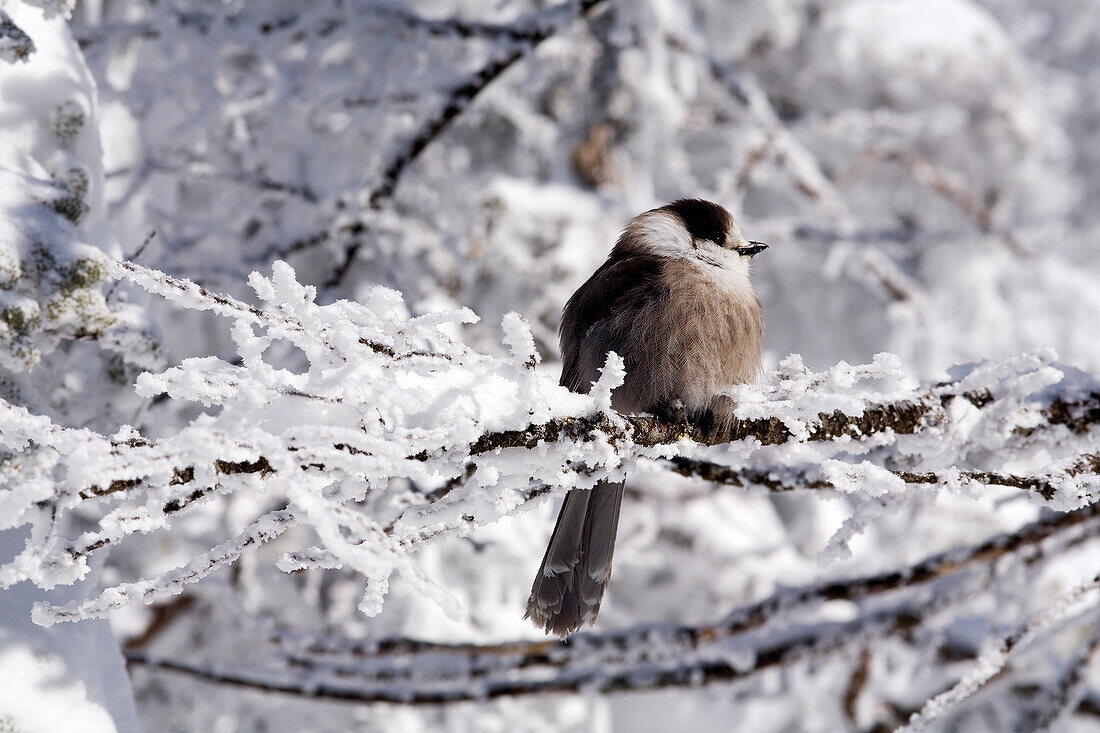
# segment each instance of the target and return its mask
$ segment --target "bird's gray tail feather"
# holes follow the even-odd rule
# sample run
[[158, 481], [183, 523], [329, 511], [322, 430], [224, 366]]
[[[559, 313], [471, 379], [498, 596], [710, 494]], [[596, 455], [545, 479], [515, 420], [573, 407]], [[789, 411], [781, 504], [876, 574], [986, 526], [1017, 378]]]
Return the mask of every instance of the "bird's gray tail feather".
[[591, 490], [573, 490], [567, 494], [530, 595], [525, 616], [549, 633], [564, 636], [595, 620], [611, 571], [613, 552], [625, 482], [610, 483], [601, 481]]

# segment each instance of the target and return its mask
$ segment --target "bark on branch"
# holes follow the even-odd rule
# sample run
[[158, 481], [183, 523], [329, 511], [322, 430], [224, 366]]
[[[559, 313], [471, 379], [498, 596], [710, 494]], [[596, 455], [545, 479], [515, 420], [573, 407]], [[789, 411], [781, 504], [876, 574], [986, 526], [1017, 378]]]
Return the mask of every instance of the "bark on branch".
[[[751, 438], [763, 445], [779, 445], [795, 439], [790, 429], [776, 418], [743, 420], [729, 432], [715, 433], [691, 424], [673, 422], [649, 416], [622, 416], [618, 422], [603, 414], [557, 419], [520, 430], [486, 433], [467, 448], [471, 458], [507, 447], [532, 449], [544, 442], [587, 439], [594, 433], [601, 433], [613, 444], [630, 442], [641, 448], [672, 444], [684, 439], [710, 445]], [[946, 384], [915, 400], [869, 406], [861, 414], [823, 413], [807, 427], [809, 441], [827, 441], [845, 437], [862, 438], [889, 430], [897, 434], [912, 434], [945, 421], [944, 404], [959, 396], [980, 409], [997, 401], [990, 393], [959, 393]], [[790, 472], [784, 474], [733, 468], [687, 458], [676, 458], [671, 460], [677, 472], [725, 485], [762, 487], [781, 492], [802, 488], [818, 489], [831, 487], [820, 476]], [[1080, 401], [1053, 400], [1042, 412], [1043, 425], [1019, 430], [1022, 437], [1060, 425], [1079, 435], [1100, 423], [1100, 393]], [[1051, 477], [1022, 476], [992, 472], [962, 471], [957, 477], [976, 483], [1014, 487], [1034, 491], [1049, 501], [1056, 489]], [[275, 471], [267, 457], [260, 455], [250, 460], [217, 460], [214, 466], [216, 476], [259, 474], [263, 477]], [[151, 479], [129, 476], [85, 488], [79, 495], [86, 499], [151, 488]], [[167, 501], [162, 510], [170, 515], [216, 491], [216, 484], [192, 488]], [[1085, 454], [1064, 475], [1100, 473], [1100, 454]], [[905, 482], [915, 484], [944, 483], [950, 478], [944, 474], [895, 471]], [[195, 465], [174, 467], [169, 485], [187, 487], [196, 480]], [[94, 538], [78, 551], [86, 552], [104, 545]], [[425, 451], [410, 458], [426, 461], [431, 455]], [[353, 447], [336, 445], [333, 449], [354, 452]], [[434, 501], [446, 495], [444, 490], [429, 497]]]
[[[897, 434], [913, 434], [927, 427], [940, 424], [946, 419], [944, 408], [953, 398], [962, 398], [981, 410], [997, 400], [990, 392], [960, 392], [952, 390], [950, 385], [942, 385], [917, 399], [869, 406], [856, 416], [841, 412], [821, 413], [807, 427], [810, 441], [826, 441], [847, 437], [858, 439], [887, 431]], [[789, 442], [794, 437], [790, 429], [778, 418], [740, 420], [730, 431], [712, 431], [698, 425], [645, 416], [622, 416], [629, 426], [633, 444], [644, 447], [671, 444], [686, 438], [705, 445], [713, 445], [751, 438], [763, 445], [777, 445]], [[518, 447], [533, 448], [543, 441], [553, 442], [562, 437], [581, 437], [593, 431], [603, 432], [615, 438], [622, 432], [603, 414], [592, 417], [561, 419], [515, 431], [505, 431], [485, 434], [471, 445], [470, 454], [476, 455], [500, 448]], [[1064, 426], [1076, 433], [1082, 433], [1100, 422], [1100, 393], [1081, 401], [1055, 400], [1041, 411], [1046, 425], [1018, 431], [1025, 436], [1050, 426]]]
[[[889, 471], [907, 484], [929, 484], [946, 485], [952, 482], [1014, 488], [1032, 492], [1048, 501], [1054, 500], [1063, 481], [1085, 474], [1100, 474], [1100, 454], [1082, 454], [1072, 465], [1053, 475], [1021, 475], [987, 471], [956, 470], [952, 472], [915, 472], [896, 470]], [[803, 489], [831, 489], [836, 488], [813, 467], [786, 468], [782, 471], [751, 469], [740, 469], [711, 462], [684, 457], [674, 457], [667, 461], [680, 475], [697, 477], [714, 484], [748, 488], [757, 487], [779, 493]], [[1088, 500], [1089, 496], [1078, 496], [1078, 500]]]

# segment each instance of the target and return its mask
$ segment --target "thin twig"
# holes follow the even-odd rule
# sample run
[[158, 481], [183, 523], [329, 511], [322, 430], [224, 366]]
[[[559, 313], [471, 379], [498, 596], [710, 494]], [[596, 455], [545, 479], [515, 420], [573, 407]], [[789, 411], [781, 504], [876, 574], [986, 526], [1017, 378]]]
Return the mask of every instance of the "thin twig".
[[[445, 104], [436, 114], [422, 124], [417, 132], [393, 155], [377, 181], [366, 196], [369, 209], [379, 210], [384, 202], [392, 197], [403, 174], [412, 162], [461, 115], [491, 83], [540, 44], [558, 32], [561, 24], [535, 25], [521, 45], [490, 61], [475, 73], [463, 84], [452, 89]], [[325, 290], [335, 288], [342, 283], [362, 246], [365, 227], [361, 220], [340, 226], [335, 232], [321, 233], [305, 237], [291, 246], [291, 250], [300, 250], [303, 241], [313, 245], [331, 238], [333, 234], [352, 237], [344, 246], [340, 261], [324, 285]], [[577, 5], [579, 15], [586, 16], [608, 0], [581, 0]]]
[[844, 649], [854, 641], [905, 633], [920, 624], [925, 607], [935, 606], [934, 600], [923, 604], [870, 613], [850, 622], [821, 624], [799, 629], [781, 639], [764, 642], [750, 651], [752, 661], [743, 665], [721, 659], [672, 659], [663, 664], [645, 663], [620, 666], [585, 665], [553, 676], [529, 679], [502, 675], [479, 680], [476, 685], [443, 685], [434, 680], [420, 686], [404, 681], [400, 684], [371, 684], [369, 679], [357, 684], [340, 684], [294, 678], [276, 679], [251, 670], [223, 671], [175, 660], [157, 659], [138, 652], [126, 652], [128, 664], [155, 670], [178, 673], [206, 682], [306, 697], [367, 703], [386, 702], [411, 705], [442, 704], [466, 700], [474, 701], [504, 697], [592, 691], [603, 693], [663, 689], [742, 680], [764, 671], [828, 655]]
[[[601, 634], [578, 634], [565, 641], [520, 641], [486, 645], [434, 643], [403, 639], [356, 642], [330, 639], [310, 642], [306, 656], [292, 654], [290, 660], [300, 671], [289, 678], [284, 670], [269, 674], [247, 671], [225, 671], [174, 660], [159, 660], [140, 653], [127, 653], [130, 664], [188, 675], [199, 680], [271, 692], [348, 701], [431, 704], [519, 695], [596, 690], [604, 693], [736, 681], [768, 669], [844, 650], [853, 642], [867, 643], [869, 637], [907, 633], [944, 605], [946, 593], [923, 594], [923, 601], [901, 600], [893, 608], [868, 612], [849, 622], [799, 625], [748, 642], [744, 664], [721, 660], [722, 654], [692, 653], [765, 625], [785, 612], [825, 601], [855, 602], [874, 595], [913, 588], [991, 564], [1005, 555], [1027, 549], [1040, 553], [1039, 545], [1055, 536], [1093, 534], [1100, 507], [1092, 506], [1070, 513], [1051, 516], [967, 549], [933, 555], [913, 566], [893, 572], [842, 581], [829, 581], [798, 589], [780, 591], [768, 599], [739, 610], [719, 623], [690, 627], [642, 627]], [[357, 659], [362, 666], [333, 665], [328, 656]], [[438, 671], [424, 678], [415, 675], [425, 664]], [[397, 666], [379, 666], [369, 660], [392, 660]], [[308, 682], [302, 682], [301, 667], [309, 668]], [[325, 681], [326, 673], [342, 679], [340, 683]]]
[[515, 658], [513, 666], [564, 666], [574, 660], [597, 654], [606, 659], [619, 659], [632, 650], [653, 649], [660, 655], [672, 650], [689, 650], [762, 627], [782, 612], [817, 603], [833, 601], [856, 602], [871, 597], [916, 587], [957, 574], [965, 569], [989, 564], [1005, 556], [1029, 548], [1036, 548], [1048, 539], [1075, 530], [1082, 536], [1095, 531], [1100, 508], [1099, 504], [1062, 514], [1053, 514], [1010, 533], [1000, 534], [974, 546], [934, 554], [904, 568], [877, 574], [845, 579], [828, 580], [800, 588], [780, 590], [768, 598], [734, 611], [721, 621], [705, 625], [674, 627], [638, 627], [616, 632], [576, 634], [565, 640], [516, 641], [491, 644], [452, 644], [397, 638], [357, 641], [345, 640], [314, 640], [304, 650], [311, 655], [340, 655], [360, 658], [399, 657], [406, 660], [417, 655], [460, 655], [473, 664], [478, 658]]
[[[1100, 454], [1082, 454], [1075, 462], [1055, 475], [1030, 476], [988, 471], [917, 472], [894, 470], [889, 471], [907, 484], [919, 485], [924, 484], [948, 485], [953, 482], [1014, 488], [1032, 492], [1049, 501], [1054, 499], [1060, 487], [1059, 479], [1071, 478], [1079, 475], [1100, 473]], [[743, 487], [762, 487], [772, 492], [784, 492], [808, 489], [817, 490], [834, 488], [832, 484], [821, 477], [815, 469], [804, 467], [785, 467], [782, 471], [755, 469], [739, 469], [711, 462], [684, 457], [675, 457], [667, 460], [680, 475], [698, 477], [715, 484]], [[1083, 500], [1089, 497], [1077, 497]]]
[[197, 582], [216, 570], [236, 562], [247, 548], [268, 543], [296, 524], [297, 520], [290, 510], [282, 509], [269, 512], [254, 521], [234, 537], [193, 558], [183, 566], [168, 572], [155, 580], [147, 579], [116, 585], [94, 598], [74, 601], [61, 605], [51, 605], [44, 602], [36, 603], [33, 613], [35, 623], [48, 626], [54, 623], [106, 616], [110, 611], [120, 608], [138, 599], [147, 603], [177, 595], [188, 585]]
[[925, 158], [910, 150], [886, 150], [872, 149], [865, 153], [862, 160], [849, 171], [842, 175], [840, 179], [850, 181], [861, 176], [871, 164], [882, 162], [895, 163], [905, 169], [915, 180], [951, 203], [970, 218], [983, 233], [996, 234], [1010, 251], [1018, 255], [1030, 254], [1010, 231], [995, 231], [993, 202], [980, 202], [956, 177]]
[[[134, 253], [126, 258], [126, 260], [136, 262], [156, 236], [156, 230], [150, 230]], [[109, 301], [111, 300], [121, 280], [116, 279], [106, 293], [105, 299]]]
[[[998, 644], [983, 655], [970, 671], [952, 687], [928, 700], [921, 709], [910, 718], [907, 724], [898, 728], [898, 733], [905, 731], [913, 732], [923, 730], [932, 722], [941, 718], [959, 704], [974, 694], [1002, 672], [1009, 657], [1034, 642], [1042, 632], [1064, 620], [1068, 613], [1090, 596], [1095, 596], [1100, 583], [1100, 573], [1062, 596], [1028, 622], [1000, 640]], [[1090, 605], [1095, 605], [1095, 598], [1090, 601]]]

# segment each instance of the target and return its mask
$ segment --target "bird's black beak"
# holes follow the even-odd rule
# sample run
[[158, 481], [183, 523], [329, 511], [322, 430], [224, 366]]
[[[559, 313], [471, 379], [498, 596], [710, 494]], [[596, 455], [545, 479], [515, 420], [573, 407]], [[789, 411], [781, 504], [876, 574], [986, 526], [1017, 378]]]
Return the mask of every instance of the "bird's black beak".
[[749, 242], [749, 246], [736, 248], [739, 255], [752, 257], [758, 254], [768, 248], [768, 245], [760, 242]]

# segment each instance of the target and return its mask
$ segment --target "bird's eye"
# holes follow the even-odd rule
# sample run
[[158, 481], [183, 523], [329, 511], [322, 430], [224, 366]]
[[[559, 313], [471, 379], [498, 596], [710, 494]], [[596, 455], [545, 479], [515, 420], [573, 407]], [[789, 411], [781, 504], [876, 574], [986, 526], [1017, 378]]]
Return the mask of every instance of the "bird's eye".
[[726, 242], [726, 234], [718, 234], [714, 240], [719, 247], [724, 247]]

